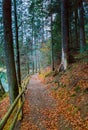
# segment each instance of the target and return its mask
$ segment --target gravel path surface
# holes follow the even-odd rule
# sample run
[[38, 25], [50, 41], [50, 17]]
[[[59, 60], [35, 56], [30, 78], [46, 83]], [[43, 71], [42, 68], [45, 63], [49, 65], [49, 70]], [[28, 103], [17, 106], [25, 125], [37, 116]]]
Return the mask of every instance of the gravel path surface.
[[[49, 95], [49, 92], [46, 86], [47, 85], [42, 84], [40, 80], [38, 79], [38, 75], [36, 74], [32, 76], [30, 80], [30, 82], [27, 88], [27, 91], [25, 95], [26, 100], [30, 110], [29, 109], [28, 115], [25, 111], [24, 113], [24, 117], [21, 125], [21, 129], [23, 130], [25, 128], [25, 130], [27, 129], [28, 130], [48, 130], [48, 126], [49, 125], [50, 125], [51, 122], [52, 124], [52, 119], [49, 118], [50, 113], [53, 114], [53, 111], [54, 113], [56, 107], [56, 103], [54, 99]], [[50, 127], [50, 130], [53, 130], [53, 128], [51, 129]], [[50, 124], [47, 125], [47, 122]], [[29, 126], [28, 124], [29, 122]], [[26, 126], [27, 124], [27, 128]], [[25, 124], [25, 127], [24, 126]]]

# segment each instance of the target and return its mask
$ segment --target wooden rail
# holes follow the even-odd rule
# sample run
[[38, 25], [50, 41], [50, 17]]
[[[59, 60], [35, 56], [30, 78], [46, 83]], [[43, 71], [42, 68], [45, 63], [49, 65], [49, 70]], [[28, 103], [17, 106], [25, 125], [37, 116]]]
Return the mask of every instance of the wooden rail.
[[[29, 81], [29, 76], [27, 76], [22, 82], [22, 89], [17, 97], [13, 103], [10, 107], [8, 111], [1, 121], [0, 122], [0, 130], [13, 130], [14, 127], [20, 114], [20, 113], [23, 114], [21, 113], [24, 102], [24, 97], [23, 100], [21, 100], [24, 93], [27, 85]], [[8, 121], [10, 117], [11, 116], [13, 111], [15, 111], [14, 114], [15, 114], [14, 117], [13, 122], [12, 120], [10, 125], [9, 123], [9, 128], [6, 128], [6, 126], [8, 123]], [[21, 117], [20, 118], [21, 120]]]

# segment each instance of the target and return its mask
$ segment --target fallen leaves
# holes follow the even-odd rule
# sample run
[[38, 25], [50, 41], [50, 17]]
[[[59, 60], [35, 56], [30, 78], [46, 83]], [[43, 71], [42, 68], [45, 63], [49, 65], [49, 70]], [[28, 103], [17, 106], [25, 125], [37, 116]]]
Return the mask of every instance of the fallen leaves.
[[[53, 86], [53, 83], [49, 84], [49, 87], [48, 87], [51, 91], [51, 93], [50, 95], [54, 97], [58, 102], [57, 113], [57, 115], [62, 115], [64, 117], [64, 121], [65, 120], [71, 124], [73, 130], [88, 130], [88, 117], [87, 119], [88, 115], [88, 97], [87, 93], [86, 94], [84, 90], [86, 89], [87, 92], [88, 85], [88, 80], [86, 80], [88, 76], [88, 65], [86, 62], [85, 64], [81, 63], [83, 64], [78, 64], [74, 67], [73, 67], [71, 71], [67, 71], [62, 75], [61, 76], [60, 78], [59, 76], [59, 80], [62, 86], [62, 87], [60, 86], [59, 85], [57, 90], [54, 89], [52, 91], [50, 88], [50, 86]], [[78, 78], [79, 79], [81, 80], [77, 80], [77, 82], [74, 86], [74, 87], [70, 85], [70, 87], [68, 87], [70, 83], [71, 84], [74, 85], [70, 82], [74, 82], [72, 81]], [[55, 84], [54, 87], [55, 89]], [[73, 78], [74, 77], [76, 78]]]
[[7, 96], [1, 101], [0, 102], [0, 121], [2, 119], [8, 110], [10, 104], [9, 101], [9, 97]]
[[[29, 102], [27, 98], [26, 98], [24, 106], [23, 109], [23, 116], [24, 114], [23, 119], [21, 122], [21, 130], [39, 130], [36, 125], [31, 122], [30, 115], [30, 109], [31, 105], [30, 107]], [[28, 96], [29, 96], [30, 92], [28, 90], [26, 93], [26, 97]]]
[[49, 109], [45, 109], [40, 112], [47, 118], [43, 121], [43, 122], [46, 127], [47, 130], [58, 130], [58, 115], [56, 110], [54, 109], [55, 110]]
[[[59, 76], [59, 78], [57, 77], [53, 77], [53, 75], [50, 76], [45, 79], [45, 73], [43, 73], [44, 75], [41, 74], [40, 79], [44, 79], [43, 83], [48, 83], [47, 88], [48, 91], [50, 91], [48, 95], [53, 97], [57, 103], [57, 105], [54, 109], [50, 108], [39, 109], [37, 105], [35, 108], [37, 110], [36, 115], [37, 116], [40, 112], [41, 116], [42, 117], [38, 117], [37, 125], [33, 120], [27, 118], [28, 114], [29, 116], [31, 112], [31, 109], [33, 109], [33, 107], [29, 105], [29, 107], [27, 102], [26, 105], [25, 109], [26, 113], [24, 113], [25, 119], [22, 124], [22, 130], [30, 130], [28, 129], [37, 130], [41, 130], [42, 128], [42, 126], [44, 126], [46, 130], [62, 130], [66, 129], [77, 130], [88, 130], [88, 93], [84, 91], [87, 90], [88, 86], [88, 80], [85, 79], [88, 77], [88, 65], [87, 63], [83, 64], [75, 64], [75, 66], [73, 65], [71, 70], [69, 70]], [[56, 78], [57, 82], [54, 82], [55, 78]], [[75, 84], [73, 84], [75, 80], [77, 80]], [[50, 69], [48, 73], [48, 70], [47, 72], [47, 76], [50, 71]], [[27, 107], [29, 111], [29, 112], [26, 111]], [[59, 84], [57, 83], [58, 81], [59, 83]], [[57, 85], [61, 84], [60, 85], [60, 86]], [[70, 87], [67, 86], [71, 85], [70, 86]]]

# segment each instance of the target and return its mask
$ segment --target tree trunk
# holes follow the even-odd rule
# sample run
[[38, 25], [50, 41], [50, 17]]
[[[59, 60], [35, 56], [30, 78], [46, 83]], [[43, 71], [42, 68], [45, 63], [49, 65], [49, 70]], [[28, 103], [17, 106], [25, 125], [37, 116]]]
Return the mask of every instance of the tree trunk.
[[78, 1], [76, 0], [75, 3], [75, 47], [78, 48], [79, 48], [78, 33]]
[[68, 1], [66, 0], [61, 0], [61, 25], [62, 39], [62, 59], [61, 63], [63, 67], [64, 70], [68, 69], [67, 68], [69, 56], [68, 54], [69, 48], [69, 26], [68, 13]]
[[42, 8], [41, 7], [42, 11], [41, 9], [42, 14], [42, 44], [44, 44], [44, 25], [43, 12], [43, 0], [42, 2], [42, 6], [41, 4]]
[[41, 72], [40, 61], [40, 54], [39, 47], [40, 49], [39, 45], [41, 44], [40, 38], [38, 38], [38, 69], [39, 75], [41, 73], [40, 70]]
[[1, 81], [1, 78], [0, 81], [0, 92], [1, 94], [5, 94], [5, 91]]
[[52, 71], [54, 71], [55, 70], [54, 65], [54, 49], [53, 36], [53, 20], [52, 7], [52, 0], [51, 1], [51, 63]]
[[37, 74], [37, 53], [36, 42], [37, 44], [36, 36], [35, 37], [35, 71]]
[[12, 23], [11, 14], [11, 0], [3, 0], [3, 16], [4, 32], [4, 37], [5, 41], [4, 45], [5, 53], [5, 57], [7, 72], [8, 83], [9, 87], [10, 103], [12, 104], [16, 97], [17, 97], [18, 93], [17, 77], [16, 76], [15, 63], [14, 58], [13, 43], [12, 29], [11, 27]]
[[33, 49], [34, 43], [33, 45], [34, 39], [33, 41], [34, 37], [34, 12], [33, 10], [32, 19], [32, 43], [31, 50], [32, 48], [31, 52], [32, 50], [31, 56], [32, 54], [32, 72], [34, 75], [34, 52], [33, 54], [34, 49], [33, 51], [34, 47]]
[[53, 35], [52, 22], [52, 13], [51, 16], [51, 63], [52, 71], [54, 71], [55, 70], [54, 65], [54, 46], [53, 39]]
[[[34, 75], [35, 70], [34, 72], [35, 68], [35, 65], [34, 56], [35, 58], [34, 53], [34, 23], [35, 13], [33, 9], [32, 16], [32, 48], [31, 46], [32, 50], [32, 54], [31, 52], [32, 58], [32, 72]], [[35, 4], [35, 2], [33, 7], [34, 9]], [[34, 1], [35, 0], [31, 1], [34, 2]]]
[[16, 0], [12, 1], [14, 2], [14, 13], [15, 27], [15, 34], [16, 40], [15, 38], [16, 46], [17, 54], [16, 52], [17, 56], [16, 61], [17, 67], [17, 77], [19, 86], [21, 86], [21, 80], [20, 67], [20, 58], [19, 47], [18, 34], [18, 28], [17, 17], [17, 13], [16, 4]]
[[85, 35], [84, 22], [84, 11], [83, 4], [82, 0], [81, 0], [79, 4], [79, 14], [80, 28], [80, 52], [83, 53], [85, 51], [86, 47], [85, 39]]

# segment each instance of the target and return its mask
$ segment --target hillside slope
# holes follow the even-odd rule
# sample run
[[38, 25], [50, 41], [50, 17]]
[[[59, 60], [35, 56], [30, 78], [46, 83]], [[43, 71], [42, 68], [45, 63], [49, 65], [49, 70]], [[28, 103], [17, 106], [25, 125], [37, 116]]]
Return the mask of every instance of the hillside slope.
[[44, 82], [47, 84], [47, 88], [52, 92], [50, 93], [58, 102], [58, 106], [57, 113], [59, 117], [59, 124], [60, 130], [88, 130], [88, 64], [86, 55], [81, 55], [76, 56], [77, 59], [75, 63], [71, 64], [70, 65], [66, 71], [57, 73], [58, 72], [50, 72], [50, 71], [46, 73], [45, 74], [43, 82]]

